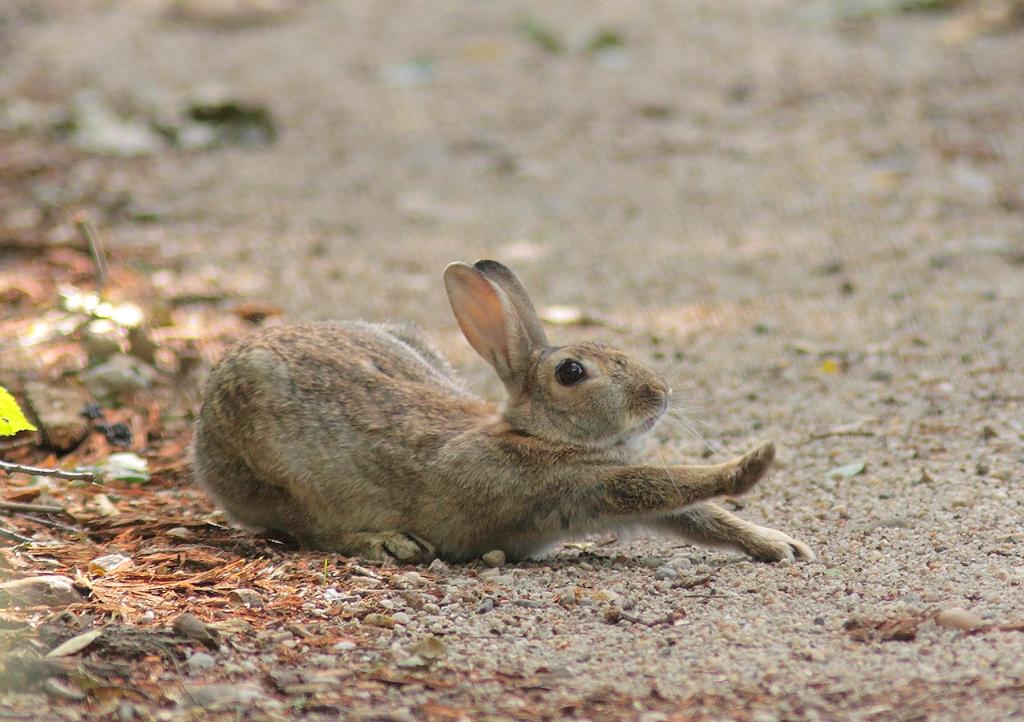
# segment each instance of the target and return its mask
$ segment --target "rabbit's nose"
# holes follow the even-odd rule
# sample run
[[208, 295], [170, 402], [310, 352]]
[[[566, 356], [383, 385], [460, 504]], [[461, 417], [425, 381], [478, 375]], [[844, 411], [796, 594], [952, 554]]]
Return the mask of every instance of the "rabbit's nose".
[[657, 406], [659, 415], [667, 410], [669, 397], [671, 390], [667, 385], [661, 382], [657, 382], [648, 387], [648, 395], [652, 402]]

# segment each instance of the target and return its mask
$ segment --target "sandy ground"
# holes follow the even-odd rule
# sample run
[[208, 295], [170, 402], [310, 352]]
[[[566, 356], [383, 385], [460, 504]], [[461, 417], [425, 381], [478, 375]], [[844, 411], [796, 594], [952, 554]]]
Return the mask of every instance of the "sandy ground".
[[[497, 385], [457, 334], [439, 279], [450, 260], [495, 257], [516, 268], [540, 305], [569, 304], [610, 322], [595, 328], [551, 329], [556, 338], [596, 336], [674, 372], [705, 440], [677, 426], [658, 431], [658, 452], [671, 458], [720, 457], [770, 437], [782, 450], [777, 471], [744, 502], [743, 515], [805, 539], [819, 555], [811, 564], [760, 565], [669, 539], [647, 538], [559, 551], [552, 559], [469, 579], [456, 567], [438, 583], [442, 601], [380, 637], [379, 658], [428, 630], [445, 635], [452, 669], [505, 670], [544, 678], [530, 694], [551, 719], [585, 714], [558, 704], [559, 695], [626, 695], [619, 715], [655, 722], [681, 710], [715, 719], [1006, 719], [1024, 716], [1024, 633], [992, 631], [972, 635], [925, 622], [914, 641], [858, 642], [843, 624], [964, 606], [992, 625], [1024, 621], [1024, 431], [1021, 344], [1024, 322], [1024, 30], [947, 42], [948, 15], [894, 14], [843, 22], [822, 2], [362, 2], [308, 2], [262, 26], [221, 29], [167, 20], [163, 2], [64, 3], [35, 14], [16, 2], [0, 28], [0, 97], [63, 104], [85, 86], [131, 114], [212, 83], [271, 109], [280, 135], [269, 147], [165, 152], [135, 160], [91, 159], [78, 165], [79, 186], [130, 195], [129, 212], [111, 212], [104, 225], [111, 244], [141, 245], [284, 307], [289, 318], [412, 318], [431, 330], [482, 393], [497, 394]], [[459, 692], [472, 717], [519, 717], [507, 688], [494, 681]], [[389, 709], [412, 720], [449, 692], [402, 686], [389, 691]], [[562, 38], [563, 52], [547, 52], [516, 28], [531, 17]], [[623, 48], [594, 54], [585, 44], [608, 27], [622, 36]], [[831, 468], [864, 462], [864, 471], [848, 478], [829, 476]], [[633, 619], [607, 623], [609, 598]], [[486, 596], [498, 606], [477, 614]]]

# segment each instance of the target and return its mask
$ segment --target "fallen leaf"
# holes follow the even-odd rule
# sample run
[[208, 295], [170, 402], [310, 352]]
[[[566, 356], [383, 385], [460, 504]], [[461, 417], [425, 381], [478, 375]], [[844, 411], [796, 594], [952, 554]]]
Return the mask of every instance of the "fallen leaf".
[[602, 326], [623, 332], [625, 329], [606, 318], [587, 313], [575, 306], [555, 305], [543, 308], [539, 314], [542, 321], [555, 326]]
[[89, 467], [84, 467], [80, 470], [93, 472], [96, 476], [108, 481], [114, 480], [138, 483], [147, 483], [150, 479], [147, 461], [135, 453], [127, 452], [112, 453], [103, 463]]
[[100, 576], [104, 576], [126, 565], [131, 564], [131, 559], [123, 554], [115, 553], [99, 557], [89, 562], [88, 568], [89, 572]]
[[831, 374], [838, 374], [842, 369], [841, 364], [834, 359], [828, 358], [823, 361], [819, 368], [822, 373]]
[[36, 427], [29, 422], [13, 397], [7, 390], [0, 386], [0, 436], [10, 436], [22, 431], [37, 431]]
[[863, 642], [886, 641], [915, 641], [918, 627], [930, 617], [919, 615], [912, 615], [883, 620], [851, 619], [844, 623], [843, 627], [855, 640]]
[[46, 657], [59, 657], [72, 655], [83, 650], [102, 635], [106, 628], [104, 626], [75, 636], [67, 640], [49, 652]]
[[596, 53], [621, 48], [625, 46], [625, 42], [622, 36], [617, 30], [606, 29], [594, 35], [587, 43], [585, 49], [589, 52]]
[[98, 494], [93, 497], [93, 502], [96, 507], [99, 514], [103, 516], [115, 516], [121, 513], [106, 494]]
[[833, 479], [846, 479], [851, 478], [864, 472], [866, 468], [866, 462], [856, 462], [849, 464], [833, 468], [827, 474], [828, 478]]
[[560, 53], [563, 49], [563, 44], [553, 31], [536, 18], [526, 18], [520, 22], [517, 29], [520, 35], [540, 48], [550, 53]]
[[259, 324], [270, 317], [282, 315], [284, 312], [281, 307], [266, 303], [254, 302], [243, 302], [235, 305], [232, 309], [232, 313], [246, 321], [253, 324]]

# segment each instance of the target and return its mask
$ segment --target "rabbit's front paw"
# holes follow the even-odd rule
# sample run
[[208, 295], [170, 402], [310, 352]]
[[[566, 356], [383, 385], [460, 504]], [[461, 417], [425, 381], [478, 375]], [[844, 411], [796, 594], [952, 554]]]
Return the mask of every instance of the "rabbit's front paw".
[[770, 442], [765, 442], [731, 463], [736, 465], [732, 473], [732, 487], [728, 493], [735, 495], [743, 494], [755, 485], [762, 478], [774, 459], [775, 452], [774, 445]]
[[770, 562], [802, 560], [813, 560], [815, 556], [812, 550], [804, 543], [778, 530], [758, 526], [750, 530], [746, 536], [740, 543], [743, 550], [750, 556], [759, 561]]
[[380, 558], [389, 558], [399, 562], [413, 564], [431, 562], [436, 556], [436, 551], [433, 545], [419, 537], [410, 533], [398, 532], [388, 532], [381, 534], [374, 539], [372, 544], [380, 553]]

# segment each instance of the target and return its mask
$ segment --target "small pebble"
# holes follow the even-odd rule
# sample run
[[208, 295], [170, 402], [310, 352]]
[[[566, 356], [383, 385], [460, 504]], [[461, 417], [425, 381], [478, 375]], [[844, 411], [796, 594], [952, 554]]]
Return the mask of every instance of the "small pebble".
[[216, 661], [213, 656], [203, 652], [196, 652], [189, 657], [187, 664], [190, 672], [195, 673], [210, 669], [216, 665]]
[[83, 601], [82, 597], [74, 587], [74, 583], [71, 578], [59, 575], [44, 575], [25, 578], [6, 582], [0, 585], [0, 601], [4, 602], [4, 606], [28, 606], [45, 605], [57, 607]]
[[393, 616], [376, 613], [371, 613], [362, 618], [363, 624], [373, 626], [385, 628], [392, 628], [396, 625], [396, 620]]
[[212, 649], [219, 649], [219, 633], [191, 614], [184, 613], [175, 618], [172, 624], [173, 631], [180, 636], [200, 642]]
[[655, 577], [659, 579], [674, 579], [677, 575], [677, 570], [670, 566], [665, 565], [658, 567], [655, 571]]
[[228, 596], [234, 604], [248, 607], [254, 609], [262, 608], [264, 605], [263, 597], [253, 589], [239, 588], [230, 592]]
[[414, 571], [408, 571], [410, 572], [405, 572], [399, 575], [399, 579], [406, 585], [410, 587], [417, 587], [425, 585], [427, 581], [422, 575]]
[[506, 556], [503, 550], [492, 550], [482, 556], [482, 559], [489, 567], [496, 568], [502, 567], [506, 561]]
[[397, 612], [392, 615], [394, 622], [398, 624], [405, 625], [409, 624], [412, 620], [409, 614], [402, 612]]
[[450, 571], [450, 569], [446, 563], [440, 559], [434, 559], [428, 567], [428, 571], [433, 574], [440, 576], [441, 575], [447, 575]]
[[485, 614], [493, 610], [495, 605], [495, 600], [491, 597], [485, 597], [476, 608], [476, 614]]
[[560, 590], [555, 594], [555, 598], [558, 604], [564, 607], [575, 606], [577, 601], [574, 589], [570, 587]]
[[956, 629], [967, 630], [975, 629], [983, 624], [983, 620], [975, 614], [959, 607], [950, 607], [940, 612], [935, 619], [936, 624], [943, 627]]
[[612, 604], [615, 604], [621, 601], [621, 595], [612, 590], [604, 589], [594, 591], [593, 598], [594, 600], [608, 602]]

